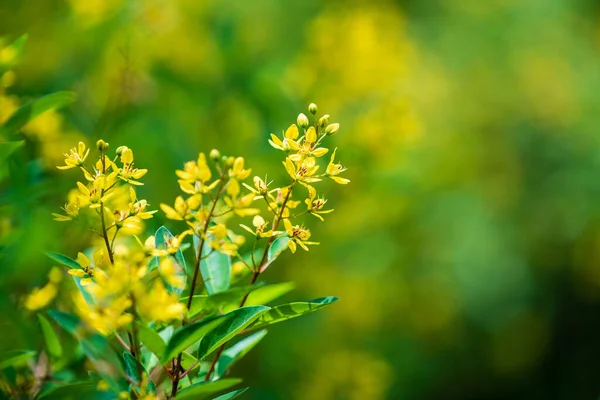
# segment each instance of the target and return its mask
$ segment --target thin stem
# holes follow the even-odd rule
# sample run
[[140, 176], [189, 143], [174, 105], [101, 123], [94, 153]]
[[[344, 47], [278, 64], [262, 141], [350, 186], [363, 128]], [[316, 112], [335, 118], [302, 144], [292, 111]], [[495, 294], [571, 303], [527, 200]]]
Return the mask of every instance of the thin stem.
[[[266, 263], [270, 247], [277, 237], [271, 236], [266, 246], [261, 259], [257, 268], [255, 269], [250, 282], [250, 286], [256, 283], [261, 273], [262, 267]], [[278, 227], [283, 215], [287, 203], [291, 197], [291, 193], [296, 182], [295, 179], [288, 187], [288, 191], [279, 211], [279, 212], [273, 222], [272, 229], [275, 231]], [[218, 350], [215, 356], [205, 377], [205, 381], [209, 381], [217, 363], [225, 347], [226, 343], [225, 342]], [[239, 308], [242, 308], [245, 304], [250, 293], [249, 290], [244, 296], [240, 303]]]
[[[188, 311], [191, 307], [195, 288], [199, 273], [202, 256], [202, 250], [204, 246], [210, 221], [214, 215], [215, 209], [218, 201], [226, 185], [225, 176], [222, 172], [221, 175], [221, 179], [216, 194], [212, 200], [212, 204], [204, 223], [200, 237], [200, 240], [191, 285], [190, 292], [186, 306]], [[174, 376], [172, 384], [171, 398], [173, 398], [177, 395], [179, 381], [182, 377], [179, 373], [181, 369], [182, 352], [180, 352], [176, 360], [173, 360], [173, 364]], [[182, 321], [182, 325], [186, 324], [185, 316]]]

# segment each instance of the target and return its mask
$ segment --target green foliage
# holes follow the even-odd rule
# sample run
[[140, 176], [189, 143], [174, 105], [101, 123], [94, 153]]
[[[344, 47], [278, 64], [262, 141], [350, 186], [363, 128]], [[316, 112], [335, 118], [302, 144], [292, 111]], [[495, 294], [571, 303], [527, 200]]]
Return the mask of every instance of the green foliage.
[[305, 314], [313, 312], [329, 305], [338, 300], [337, 297], [330, 296], [305, 302], [296, 302], [277, 306], [270, 309], [251, 324], [250, 328], [262, 328], [272, 324], [284, 321], [289, 319], [296, 318]]
[[181, 391], [178, 395], [177, 399], [190, 399], [199, 400], [208, 399], [212, 396], [222, 391], [230, 388], [242, 382], [242, 379], [236, 379], [228, 378], [212, 382], [203, 382], [195, 384]]
[[202, 339], [208, 333], [220, 326], [223, 322], [228, 320], [230, 316], [227, 315], [204, 319], [204, 320], [183, 326], [174, 332], [174, 334], [168, 342], [161, 360], [166, 363], [178, 353]]
[[[208, 294], [211, 295], [226, 291], [230, 287], [231, 265], [231, 256], [215, 251], [209, 246], [208, 241], [205, 241], [202, 251], [202, 256], [203, 258], [200, 263], [200, 270], [205, 283]], [[195, 254], [198, 254], [198, 248], [201, 242], [196, 234], [193, 238], [194, 244]]]
[[46, 344], [46, 348], [51, 355], [59, 359], [62, 355], [62, 347], [58, 338], [54, 330], [49, 322], [42, 314], [38, 314], [38, 318], [42, 329]]

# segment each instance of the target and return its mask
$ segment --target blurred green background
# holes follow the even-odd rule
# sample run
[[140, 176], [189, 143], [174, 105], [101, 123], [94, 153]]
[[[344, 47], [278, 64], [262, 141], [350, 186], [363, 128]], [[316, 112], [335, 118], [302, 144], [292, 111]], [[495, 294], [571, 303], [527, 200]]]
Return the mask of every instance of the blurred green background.
[[[41, 251], [52, 250], [72, 255], [90, 240], [76, 226], [54, 222], [50, 214], [62, 206], [76, 175], [56, 171], [63, 153], [80, 139], [92, 143], [102, 137], [113, 145], [125, 144], [135, 150], [137, 167], [150, 169], [140, 195], [157, 208], [160, 202], [171, 203], [178, 192], [174, 170], [201, 152], [217, 146], [224, 154], [243, 155], [258, 176], [283, 177], [279, 154], [267, 144], [268, 134], [286, 128], [312, 101], [342, 127], [332, 140], [353, 184], [325, 188], [336, 211], [323, 223], [311, 221], [314, 236], [322, 245], [284, 260], [264, 274], [265, 281], [293, 280], [299, 285], [287, 300], [336, 295], [342, 300], [321, 313], [273, 327], [265, 341], [233, 371], [251, 386], [247, 399], [587, 399], [600, 395], [600, 3], [593, 0], [386, 1], [168, 0], [1, 0], [0, 33], [5, 45], [25, 33], [30, 34], [23, 60], [15, 69], [16, 81], [0, 95], [0, 123], [25, 101], [58, 90], [75, 90], [80, 99], [66, 110], [45, 113], [25, 128], [28, 158], [1, 187], [0, 196], [0, 354], [14, 348], [36, 348], [42, 337], [34, 315], [22, 312], [23, 299], [33, 288], [44, 285], [52, 263]], [[148, 230], [164, 223], [175, 231], [179, 227], [160, 213]]]

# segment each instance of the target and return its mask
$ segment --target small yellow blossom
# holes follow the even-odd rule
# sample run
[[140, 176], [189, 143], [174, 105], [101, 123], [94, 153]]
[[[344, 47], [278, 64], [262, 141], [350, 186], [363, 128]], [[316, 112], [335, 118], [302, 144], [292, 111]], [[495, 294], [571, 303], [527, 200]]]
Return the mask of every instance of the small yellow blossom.
[[89, 149], [86, 150], [86, 146], [83, 142], [79, 142], [77, 147], [70, 149], [69, 153], [64, 153], [65, 159], [65, 166], [57, 166], [58, 169], [64, 170], [78, 167], [82, 166], [89, 153]]
[[320, 243], [316, 242], [312, 242], [308, 241], [311, 235], [309, 230], [303, 227], [296, 225], [294, 227], [287, 217], [284, 221], [285, 228], [289, 238], [288, 245], [293, 254], [297, 249], [296, 244], [306, 251], [309, 251], [307, 245], [316, 245]]
[[253, 230], [249, 227], [243, 224], [240, 224], [240, 227], [257, 237], [270, 237], [282, 233], [278, 231], [274, 231], [270, 229], [266, 230], [268, 225], [264, 219], [260, 215], [256, 215], [253, 219], [253, 226], [256, 228]]
[[26, 308], [33, 311], [38, 310], [47, 306], [56, 297], [57, 293], [57, 288], [55, 284], [50, 282], [44, 286], [40, 288], [34, 288], [32, 292], [27, 297], [24, 304]]
[[329, 177], [337, 183], [342, 184], [346, 184], [350, 182], [350, 180], [342, 177], [336, 176], [347, 169], [340, 164], [335, 164], [334, 162], [335, 156], [337, 149], [335, 149], [331, 156], [331, 158], [326, 171], [327, 176]]
[[327, 200], [322, 197], [316, 197], [316, 190], [311, 186], [307, 185], [309, 192], [309, 197], [304, 201], [307, 205], [309, 213], [324, 222], [324, 218], [320, 214], [326, 214], [330, 213], [334, 211], [333, 209], [327, 210], [322, 210]]

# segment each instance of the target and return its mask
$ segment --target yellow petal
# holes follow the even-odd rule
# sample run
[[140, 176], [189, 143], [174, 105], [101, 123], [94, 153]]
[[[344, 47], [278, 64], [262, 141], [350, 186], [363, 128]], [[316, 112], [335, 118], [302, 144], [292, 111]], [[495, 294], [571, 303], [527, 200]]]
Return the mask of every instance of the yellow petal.
[[294, 124], [293, 124], [289, 126], [285, 133], [285, 137], [288, 139], [294, 140], [298, 138], [299, 134], [299, 132], [298, 127]]

